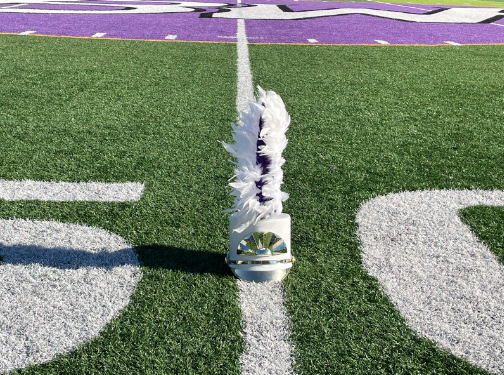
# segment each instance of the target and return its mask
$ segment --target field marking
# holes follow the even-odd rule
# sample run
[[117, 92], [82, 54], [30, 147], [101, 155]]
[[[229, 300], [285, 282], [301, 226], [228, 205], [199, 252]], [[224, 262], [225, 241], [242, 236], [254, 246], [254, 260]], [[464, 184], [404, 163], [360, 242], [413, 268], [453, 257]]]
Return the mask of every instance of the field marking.
[[239, 296], [239, 302], [243, 317], [243, 329], [246, 345], [246, 350], [240, 359], [242, 375], [285, 375], [292, 374], [292, 347], [289, 341], [289, 320], [283, 302], [283, 288], [281, 283], [261, 284], [238, 280]]
[[[292, 366], [293, 362], [293, 348], [288, 340], [289, 324], [283, 301], [283, 287], [282, 283], [260, 284], [237, 280], [242, 318], [243, 336], [246, 347], [240, 358], [241, 375], [284, 375], [293, 374]], [[236, 107], [238, 112], [248, 108], [248, 102], [254, 98], [253, 84], [250, 64], [247, 38], [244, 19], [237, 19], [237, 90]], [[241, 0], [237, 0], [237, 5], [241, 9]]]
[[[197, 41], [175, 40], [153, 39], [143, 39], [121, 38], [103, 37], [105, 38], [93, 38], [89, 36], [69, 36], [61, 35], [39, 34], [30, 34], [27, 36], [34, 37], [78, 39], [99, 40], [113, 40], [143, 42], [179, 43], [215, 44], [234, 44], [237, 42], [229, 41]], [[354, 46], [378, 47], [382, 45], [374, 43], [359, 43], [355, 44], [341, 43], [321, 43], [317, 45], [332, 46], [345, 46], [349, 47]], [[251, 42], [247, 44], [260, 45], [283, 45], [312, 46], [315, 44], [305, 43], [271, 42]], [[390, 46], [401, 47], [447, 47], [450, 45], [444, 44], [401, 44], [391, 43]], [[503, 46], [504, 43], [464, 43], [463, 46]], [[19, 35], [18, 33], [4, 32], [0, 32], [0, 35]], [[254, 37], [247, 37], [247, 39], [254, 39]]]
[[237, 22], [237, 94], [236, 105], [237, 111], [241, 111], [247, 108], [249, 100], [253, 99], [254, 96], [251, 71], [249, 58], [248, 45], [245, 27], [245, 20], [239, 18]]
[[386, 41], [382, 40], [375, 40], [375, 42], [377, 42], [379, 44], [385, 45], [389, 45], [390, 43]]
[[[155, 14], [178, 13], [189, 13], [194, 11], [194, 8], [203, 7], [221, 7], [229, 5], [225, 3], [178, 2], [176, 3], [166, 2], [155, 4], [111, 4], [99, 3], [93, 4], [91, 3], [67, 2], [38, 0], [32, 1], [23, 1], [22, 5], [37, 4], [67, 5], [69, 4], [86, 5], [105, 8], [102, 10], [52, 9], [32, 8], [1, 8], [3, 13], [43, 14], [132, 14]], [[120, 8], [118, 9], [109, 9], [111, 8]]]
[[398, 193], [380, 196], [362, 204], [357, 214], [358, 232], [361, 244], [363, 265], [370, 275], [376, 277], [408, 325], [420, 335], [433, 341], [456, 356], [464, 358], [490, 372], [504, 373], [504, 268], [497, 258], [470, 230], [459, 218], [458, 210], [475, 205], [504, 206], [504, 191], [464, 190], [433, 190]]
[[241, 18], [249, 20], [292, 20], [313, 19], [322, 17], [339, 16], [360, 15], [383, 18], [399, 21], [418, 23], [423, 24], [474, 24], [490, 22], [504, 17], [500, 8], [443, 8], [433, 11], [427, 11], [423, 13], [400, 12], [380, 9], [364, 8], [336, 8], [317, 10], [291, 11], [287, 6], [282, 8], [278, 6], [270, 4], [253, 4], [256, 6], [244, 8], [228, 8], [226, 12], [211, 13], [211, 18], [236, 19]]
[[309, 43], [318, 43], [318, 40], [316, 39], [307, 39]]
[[[221, 35], [217, 36], [218, 38], [229, 39], [237, 39], [237, 36], [236, 35], [232, 36], [219, 36]], [[265, 39], [262, 37], [251, 37], [247, 36], [247, 42], [248, 40], [257, 39]]]
[[27, 180], [19, 181], [12, 181], [0, 180], [0, 199], [9, 201], [28, 200], [55, 201], [82, 201], [105, 202], [116, 202], [139, 201], [143, 193], [144, 185], [140, 183], [112, 183], [90, 182], [52, 182]]
[[90, 37], [94, 38], [100, 38], [106, 35], [106, 33], [96, 33]]
[[178, 36], [177, 35], [169, 34], [171, 35], [167, 35], [164, 39], [169, 40], [173, 40], [177, 39]]
[[0, 9], [12, 8], [17, 7], [24, 5], [25, 4], [13, 4], [15, 5], [1, 6], [0, 5]]
[[455, 46], [462, 46], [462, 44], [456, 42], [450, 41], [445, 41], [444, 43]]
[[[2, 350], [0, 373], [25, 367], [31, 364], [47, 362], [59, 354], [70, 352], [99, 333], [129, 302], [129, 298], [141, 276], [140, 268], [134, 249], [121, 237], [99, 228], [50, 221], [8, 220], [0, 219], [0, 254], [3, 261], [0, 265], [0, 346]], [[139, 183], [55, 182], [33, 181], [10, 181], [0, 180], [0, 198], [9, 201], [30, 200], [53, 201], [79, 201], [112, 202], [139, 201], [145, 185]]]
[[49, 361], [57, 355], [67, 353], [99, 334], [104, 327], [128, 305], [131, 295], [141, 277], [141, 270], [134, 249], [121, 237], [102, 229], [66, 223], [14, 219], [10, 220], [0, 220], [0, 254], [3, 260], [0, 265], [0, 374], [31, 365]]
[[[459, 24], [479, 24], [492, 22], [499, 26], [497, 20], [503, 16], [501, 8], [476, 7], [472, 8], [460, 7], [438, 8], [430, 5], [428, 10], [420, 7], [379, 1], [369, 1], [359, 8], [349, 7], [337, 8], [319, 9], [305, 4], [301, 10], [291, 10], [287, 5], [259, 4], [249, 4], [245, 7], [234, 7], [225, 3], [181, 2], [177, 3], [160, 1], [147, 4], [136, 4], [130, 0], [93, 3], [89, 1], [64, 2], [60, 1], [29, 0], [22, 4], [11, 4], [6, 0], [0, 0], [0, 13], [9, 13], [32, 12], [36, 14], [56, 12], [55, 14], [82, 12], [82, 14], [122, 14], [127, 11], [136, 14], [166, 14], [167, 22], [192, 14], [191, 22], [199, 18], [290, 20], [312, 19], [322, 17], [320, 27], [334, 23], [336, 27], [343, 27], [347, 17], [356, 14], [372, 17], [367, 21], [360, 16], [361, 22], [382, 22], [380, 18], [412, 23], [432, 23], [433, 33], [441, 26], [436, 24], [453, 24], [453, 28], [447, 28], [443, 38], [436, 42], [441, 44], [444, 39], [454, 38], [464, 45], [473, 40], [472, 33], [452, 34]], [[105, 38], [127, 40], [136, 35], [139, 41], [146, 37], [173, 41], [174, 37], [166, 36], [165, 31], [171, 31], [175, 35], [179, 34], [176, 39], [193, 39], [196, 43], [198, 38], [218, 43], [220, 39], [235, 39], [226, 30], [222, 36], [217, 28], [208, 34], [201, 34], [200, 27], [195, 27], [191, 33], [183, 36], [181, 31], [177, 28], [166, 30], [166, 27], [152, 28], [148, 34], [139, 34], [137, 30], [144, 29], [139, 25], [140, 29], [132, 27], [122, 28], [116, 38]], [[302, 38], [299, 43], [289, 43], [299, 37], [289, 31], [282, 34], [282, 38], [268, 32], [269, 28], [263, 30], [264, 40], [274, 44], [304, 44]], [[90, 22], [71, 26], [85, 37], [98, 38], [95, 31], [100, 30], [100, 23], [89, 17]], [[337, 43], [340, 32], [332, 31], [331, 27], [327, 27], [333, 42], [326, 39], [324, 45], [367, 45], [366, 41], [357, 37], [349, 39], [356, 43]], [[55, 17], [48, 27], [46, 34], [70, 33], [70, 27], [60, 30], [58, 23], [60, 19], [64, 22], [64, 15], [59, 18]], [[500, 37], [497, 31], [481, 34], [482, 41], [500, 41]], [[427, 31], [414, 29], [408, 33], [408, 45], [419, 45], [414, 43], [416, 37]], [[17, 30], [16, 25], [6, 17], [7, 22], [2, 24], [6, 31]], [[110, 16], [110, 25], [114, 28], [118, 19]], [[80, 6], [72, 9], [62, 6], [66, 4], [74, 4]], [[224, 25], [222, 31], [234, 26], [234, 23]], [[50, 4], [55, 6], [49, 7], [41, 7], [37, 4]], [[473, 43], [483, 45], [502, 44], [500, 43]], [[248, 42], [256, 42], [251, 38], [247, 38]], [[480, 36], [477, 28], [474, 35]], [[149, 22], [143, 15], [143, 22]], [[22, 27], [29, 30], [29, 24]], [[312, 36], [316, 37], [319, 33], [314, 32]], [[341, 17], [333, 21], [331, 17]], [[416, 26], [404, 24], [408, 28]], [[314, 44], [304, 39], [306, 44]], [[381, 35], [387, 41], [386, 35]], [[33, 20], [39, 19], [34, 15]], [[319, 28], [315, 22], [315, 28]], [[311, 35], [307, 33], [305, 38]]]
[[492, 25], [504, 27], [504, 24], [491, 23]]
[[29, 35], [37, 32], [35, 31], [25, 31], [18, 34], [19, 35]]

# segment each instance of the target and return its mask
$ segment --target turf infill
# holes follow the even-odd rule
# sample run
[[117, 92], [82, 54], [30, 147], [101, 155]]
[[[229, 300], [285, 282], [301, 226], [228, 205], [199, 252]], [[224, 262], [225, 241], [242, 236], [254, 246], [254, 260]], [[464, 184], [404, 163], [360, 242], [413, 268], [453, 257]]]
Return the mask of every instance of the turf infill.
[[0, 91], [0, 139], [0, 178], [5, 181], [99, 181], [105, 183], [136, 181], [144, 183], [143, 195], [138, 202], [92, 202], [0, 201], [0, 217], [6, 220], [15, 218], [36, 221], [54, 221], [104, 229], [121, 237], [134, 248], [142, 268], [142, 277], [130, 299], [130, 303], [95, 337], [68, 354], [61, 354], [51, 361], [15, 371], [24, 374], [86, 374], [157, 373], [186, 374], [195, 373], [238, 374], [242, 344], [240, 333], [241, 318], [234, 279], [224, 262], [227, 245], [227, 220], [222, 211], [232, 204], [227, 189], [230, 170], [225, 151], [217, 141], [230, 141], [229, 123], [235, 119], [236, 77], [236, 45], [214, 44], [147, 43], [143, 42], [0, 36], [0, 50], [7, 51], [0, 62], [3, 82]]
[[363, 267], [357, 232], [356, 215], [362, 203], [382, 195], [419, 190], [504, 190], [504, 169], [500, 139], [504, 129], [501, 58], [503, 47], [437, 48], [402, 47], [398, 48], [265, 46], [250, 45], [251, 64], [255, 82], [263, 87], [273, 87], [284, 100], [292, 119], [288, 134], [289, 144], [285, 153], [284, 186], [290, 197], [283, 209], [293, 217], [292, 250], [298, 261], [285, 283], [286, 308], [291, 320], [291, 339], [295, 347], [296, 371], [303, 374], [331, 374], [335, 373], [368, 374], [394, 373], [399, 374], [487, 374], [487, 371], [441, 349], [439, 345], [422, 337], [410, 328], [384, 292], [378, 280], [370, 276]]

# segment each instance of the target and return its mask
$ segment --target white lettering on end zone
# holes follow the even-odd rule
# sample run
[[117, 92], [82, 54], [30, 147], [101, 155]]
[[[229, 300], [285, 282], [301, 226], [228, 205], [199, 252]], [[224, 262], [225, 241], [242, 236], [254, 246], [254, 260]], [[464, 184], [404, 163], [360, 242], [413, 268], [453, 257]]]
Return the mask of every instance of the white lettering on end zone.
[[504, 18], [503, 9], [497, 8], [443, 8], [435, 11], [431, 11], [424, 13], [412, 13], [363, 8], [341, 8], [321, 10], [301, 11], [290, 11], [288, 8], [275, 5], [265, 4], [255, 4], [248, 7], [238, 9], [236, 8], [229, 8], [224, 12], [220, 12], [212, 14], [212, 18], [236, 18], [266, 20], [292, 20], [334, 16], [355, 15], [355, 14], [372, 16], [403, 21], [421, 23], [455, 23], [472, 24], [486, 22], [498, 18]]
[[[284, 5], [260, 4], [247, 4], [247, 6], [238, 7], [223, 3], [187, 2], [162, 2], [147, 4], [130, 3], [126, 0], [110, 1], [106, 3], [99, 3], [80, 1], [70, 1], [29, 0], [17, 3], [12, 0], [0, 0], [0, 4], [8, 4], [9, 7], [0, 7], [0, 13], [71, 14], [150, 14], [173, 13], [204, 12], [200, 17], [211, 18], [270, 20], [297, 20], [332, 16], [359, 15], [364, 15], [408, 22], [421, 23], [469, 24], [484, 23], [492, 23], [504, 17], [504, 8], [486, 8], [480, 7], [460, 8], [456, 7], [444, 8], [420, 13], [400, 12], [368, 8], [338, 8], [318, 10], [293, 11]], [[82, 9], [65, 9], [64, 6], [69, 4], [82, 7]], [[52, 4], [51, 9], [38, 7], [37, 4]], [[57, 5], [61, 5], [61, 9], [57, 9]], [[213, 12], [212, 8], [219, 8]]]

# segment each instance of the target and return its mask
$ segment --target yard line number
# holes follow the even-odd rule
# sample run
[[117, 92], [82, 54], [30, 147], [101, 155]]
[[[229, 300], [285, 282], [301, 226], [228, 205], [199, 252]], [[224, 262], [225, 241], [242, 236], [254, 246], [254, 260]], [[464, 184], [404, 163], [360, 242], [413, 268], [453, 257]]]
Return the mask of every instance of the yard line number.
[[[398, 193], [380, 196], [362, 204], [357, 214], [358, 235], [361, 242], [363, 267], [380, 282], [384, 290], [411, 328], [455, 355], [462, 357], [490, 372], [500, 373], [504, 370], [504, 269], [497, 259], [458, 217], [458, 210], [477, 205], [504, 206], [504, 191], [464, 190], [430, 190]], [[48, 221], [11, 220], [0, 219], [0, 226], [0, 346], [3, 350], [0, 372], [6, 372], [32, 364], [46, 362], [58, 354], [68, 352], [97, 334], [129, 303], [129, 298], [141, 276], [139, 265], [134, 250], [123, 238], [99, 228]], [[9, 200], [32, 199], [45, 200], [132, 201], [140, 199], [143, 189], [141, 184], [122, 185], [126, 193], [121, 197], [121, 184], [103, 184], [99, 196], [93, 183], [59, 183], [0, 181], [0, 199]], [[57, 191], [64, 186], [74, 195]], [[51, 187], [54, 192], [52, 198], [47, 194]]]
[[[49, 221], [35, 221], [15, 219], [0, 219], [0, 346], [2, 353], [0, 360], [0, 373], [48, 361], [59, 354], [68, 352], [95, 336], [129, 303], [130, 297], [141, 276], [140, 268], [134, 249], [121, 237], [100, 228]], [[0, 181], [0, 200], [84, 201], [135, 201], [140, 199], [144, 186], [137, 183], [116, 184], [25, 181]]]
[[358, 232], [362, 248], [363, 267], [382, 284], [384, 290], [411, 328], [421, 335], [435, 342], [453, 354], [464, 358], [486, 370], [495, 373], [504, 373], [504, 268], [493, 253], [482, 243], [459, 218], [458, 211], [464, 208], [477, 205], [504, 206], [504, 191], [462, 190], [400, 192], [378, 197], [363, 204], [357, 214]]

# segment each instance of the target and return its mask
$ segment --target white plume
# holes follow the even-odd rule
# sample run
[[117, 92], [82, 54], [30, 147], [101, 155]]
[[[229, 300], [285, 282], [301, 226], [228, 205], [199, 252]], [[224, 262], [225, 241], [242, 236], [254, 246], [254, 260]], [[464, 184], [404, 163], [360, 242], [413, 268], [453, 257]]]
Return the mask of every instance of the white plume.
[[222, 143], [226, 150], [236, 159], [235, 180], [229, 184], [233, 189], [231, 195], [235, 196], [233, 208], [225, 211], [232, 212], [231, 218], [237, 221], [237, 225], [234, 231], [241, 232], [248, 226], [272, 215], [282, 213], [282, 202], [288, 199], [288, 194], [280, 190], [283, 179], [283, 172], [281, 168], [286, 160], [281, 156], [287, 144], [286, 132], [290, 123], [290, 117], [280, 96], [272, 91], [266, 92], [258, 86], [259, 98], [249, 101], [249, 108], [239, 113], [240, 126], [232, 123], [234, 144]]

